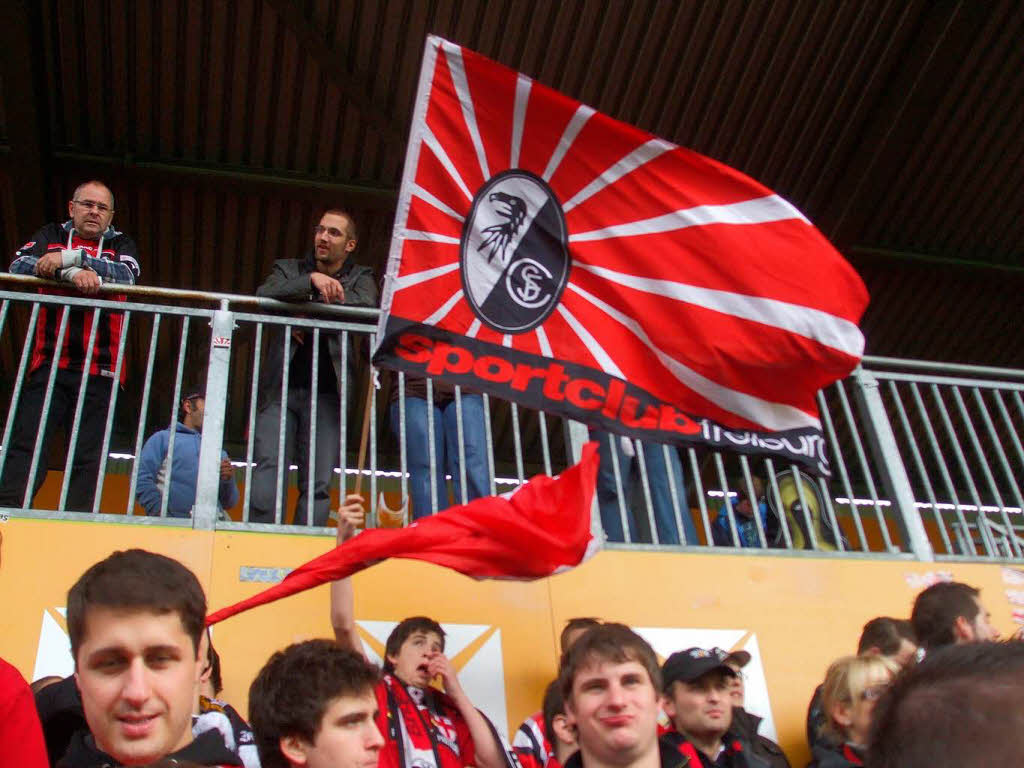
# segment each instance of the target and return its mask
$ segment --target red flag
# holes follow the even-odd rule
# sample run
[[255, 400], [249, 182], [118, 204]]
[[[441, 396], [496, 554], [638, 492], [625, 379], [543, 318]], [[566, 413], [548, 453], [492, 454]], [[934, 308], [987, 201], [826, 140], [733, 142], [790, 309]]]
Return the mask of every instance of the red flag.
[[702, 442], [737, 450], [776, 453], [827, 470], [815, 397], [819, 389], [851, 372], [864, 352], [857, 324], [868, 299], [859, 276], [798, 210], [764, 186], [729, 167], [617, 121], [460, 46], [431, 36], [427, 41], [394, 230], [375, 356], [376, 363], [417, 375], [430, 375], [624, 434], [666, 442]]
[[206, 619], [209, 626], [243, 611], [348, 576], [387, 558], [419, 559], [446, 567], [477, 579], [491, 578], [529, 580], [542, 578], [578, 564], [589, 554], [591, 509], [598, 462], [596, 443], [585, 444], [580, 462], [553, 478], [537, 475], [506, 498], [499, 496], [482, 498], [423, 519], [404, 529], [368, 529], [349, 541], [292, 571], [282, 582], [243, 601], [217, 611]]

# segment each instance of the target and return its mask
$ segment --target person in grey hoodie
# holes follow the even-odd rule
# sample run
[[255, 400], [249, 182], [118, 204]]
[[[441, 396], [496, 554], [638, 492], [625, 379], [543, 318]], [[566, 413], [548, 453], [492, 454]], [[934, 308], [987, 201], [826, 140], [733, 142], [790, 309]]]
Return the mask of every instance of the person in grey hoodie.
[[[172, 456], [173, 467], [168, 485], [167, 457], [171, 434], [169, 429], [158, 431], [148, 438], [141, 453], [135, 498], [149, 516], [160, 516], [164, 490], [169, 486], [167, 512], [168, 517], [190, 518], [195, 502], [202, 428], [205, 408], [205, 394], [201, 391], [194, 391], [181, 402], [182, 420], [176, 423]], [[233, 474], [233, 469], [226, 453], [222, 452], [218, 501], [221, 512], [238, 503], [239, 493]]]

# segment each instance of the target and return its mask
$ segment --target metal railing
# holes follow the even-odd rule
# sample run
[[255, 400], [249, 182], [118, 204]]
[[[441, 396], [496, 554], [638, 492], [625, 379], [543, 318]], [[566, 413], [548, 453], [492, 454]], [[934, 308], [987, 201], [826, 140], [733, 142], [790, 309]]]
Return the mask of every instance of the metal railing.
[[[123, 329], [109, 375], [115, 380], [129, 370], [128, 386], [108, 388], [91, 516], [137, 522], [171, 522], [183, 512], [171, 506], [170, 471], [163, 481], [159, 510], [152, 517], [136, 513], [141, 453], [147, 436], [167, 427], [166, 467], [174, 466], [176, 423], [184, 389], [205, 382], [205, 407], [194, 505], [176, 524], [203, 527], [310, 532], [325, 522], [323, 473], [312, 469], [330, 458], [330, 507], [357, 483], [369, 502], [369, 525], [403, 525], [414, 515], [514, 487], [536, 472], [557, 473], [574, 461], [586, 439], [598, 439], [602, 456], [594, 518], [611, 547], [684, 549], [705, 546], [731, 552], [931, 558], [1020, 559], [1024, 550], [1021, 494], [1024, 372], [869, 358], [853, 375], [818, 394], [832, 476], [819, 478], [794, 465], [781, 466], [765, 457], [643, 443], [593, 431], [579, 424], [441, 384], [387, 374], [370, 387], [366, 355], [375, 335], [378, 310], [280, 302], [251, 296], [122, 286], [103, 291], [129, 296], [123, 301], [0, 290], [0, 362], [12, 370], [0, 403], [6, 402], [0, 474], [9, 453], [41, 315], [62, 339], [76, 314], [94, 335], [108, 314], [122, 316]], [[89, 377], [81, 375], [70, 416], [60, 491], [51, 511], [32, 507], [32, 483], [6, 513], [38, 516], [83, 517], [67, 506]], [[325, 360], [331, 360], [337, 385], [337, 401], [309, 397], [295, 404], [291, 352], [303, 343], [319, 350], [322, 342], [330, 353], [310, 355], [308, 383], [319, 382]], [[220, 456], [226, 447], [234, 465], [232, 482], [242, 483], [241, 502], [222, 514]], [[126, 488], [124, 509], [112, 509], [104, 500], [104, 485], [119, 474]], [[36, 429], [29, 473], [47, 472], [46, 435]], [[2, 274], [6, 286], [33, 289], [44, 281]], [[43, 413], [50, 409], [57, 371], [49, 368]], [[281, 458], [295, 445], [299, 453], [268, 468], [267, 450]]]

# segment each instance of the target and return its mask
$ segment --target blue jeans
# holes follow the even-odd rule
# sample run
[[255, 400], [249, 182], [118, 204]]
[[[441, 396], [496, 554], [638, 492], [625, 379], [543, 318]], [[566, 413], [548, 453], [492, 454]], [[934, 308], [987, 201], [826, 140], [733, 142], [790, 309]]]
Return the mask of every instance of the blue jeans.
[[[675, 493], [686, 544], [698, 544], [696, 532], [687, 502], [682, 468], [677, 448], [656, 443], [641, 442], [647, 475], [659, 544], [680, 544], [680, 539], [669, 481], [669, 472], [675, 484]], [[591, 437], [598, 441], [600, 462], [597, 483], [597, 493], [602, 524], [608, 541], [619, 542], [625, 541], [622, 523], [622, 513], [615, 478], [615, 462], [618, 466], [622, 491], [622, 502], [629, 531], [630, 541], [637, 542], [637, 524], [630, 502], [633, 483], [641, 481], [639, 463], [636, 458], [623, 454], [618, 436], [593, 429]], [[641, 509], [646, 508], [641, 497]]]
[[[430, 451], [428, 439], [428, 402], [419, 397], [407, 397], [405, 403], [405, 438], [409, 485], [413, 519], [432, 515], [430, 488]], [[463, 504], [460, 473], [456, 400], [452, 400], [442, 405], [435, 400], [433, 407], [433, 419], [436, 497], [437, 510], [441, 511], [449, 506], [445, 473], [450, 474], [453, 480], [455, 504]], [[464, 455], [466, 463], [467, 501], [490, 494], [483, 401], [480, 394], [461, 394]], [[390, 406], [390, 422], [393, 435], [401, 442], [398, 401]]]

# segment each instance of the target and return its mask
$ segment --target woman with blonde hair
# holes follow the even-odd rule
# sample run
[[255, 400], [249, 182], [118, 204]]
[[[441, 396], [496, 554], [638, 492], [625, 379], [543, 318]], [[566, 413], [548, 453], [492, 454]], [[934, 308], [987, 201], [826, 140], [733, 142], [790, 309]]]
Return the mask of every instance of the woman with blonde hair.
[[833, 662], [827, 671], [822, 698], [826, 722], [823, 728], [823, 743], [813, 746], [813, 760], [808, 768], [844, 768], [863, 765], [875, 705], [899, 669], [888, 657], [873, 655], [843, 657]]

